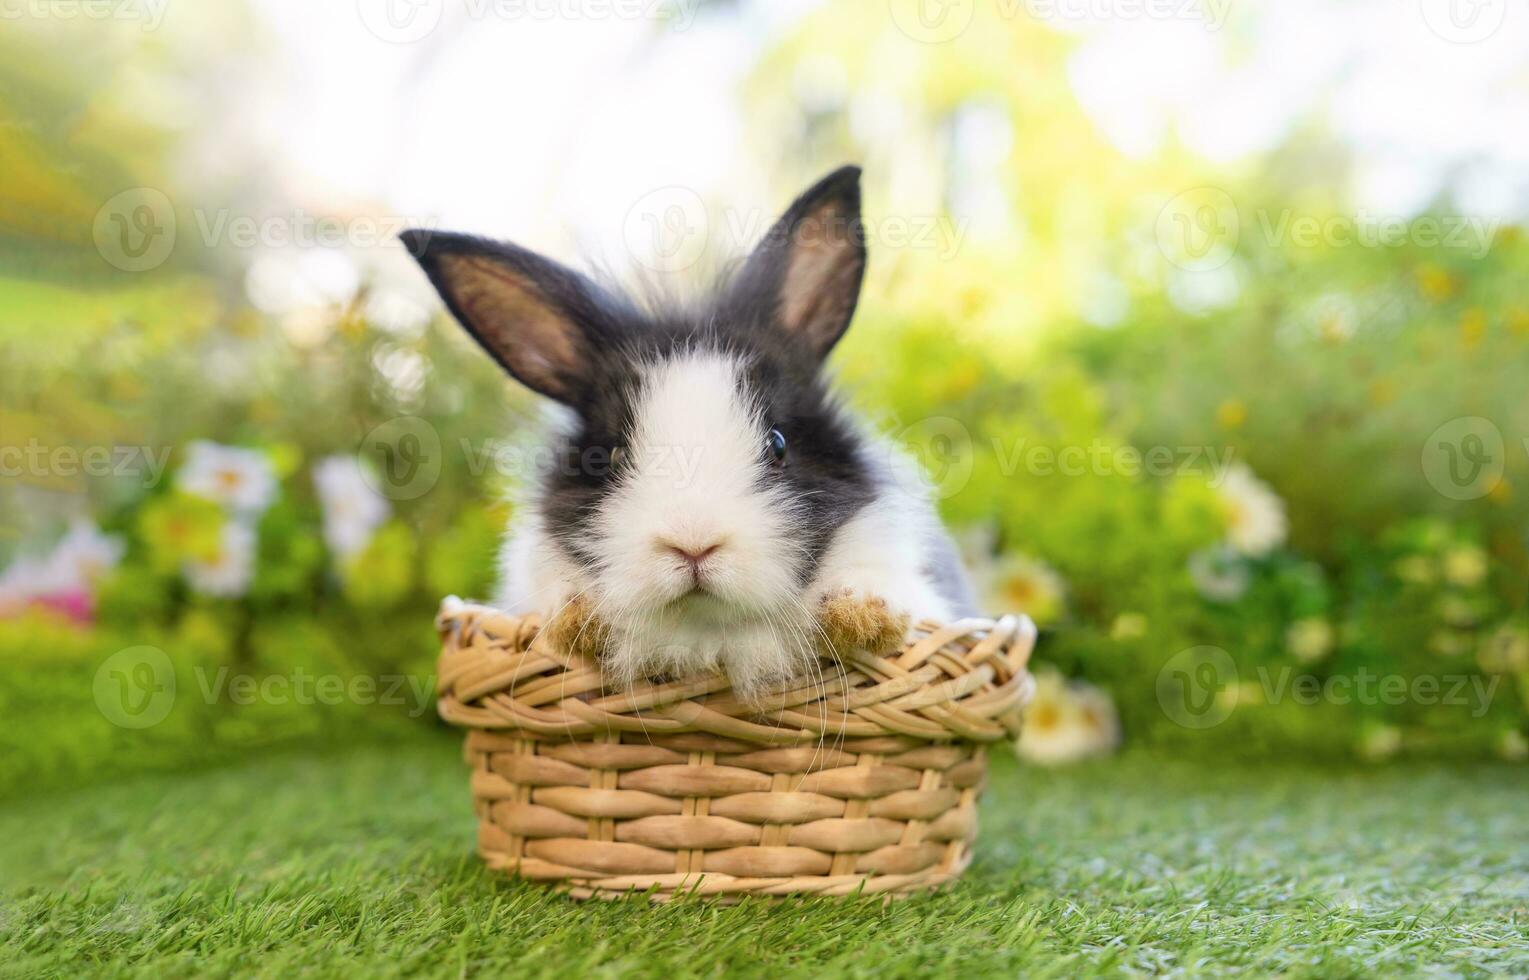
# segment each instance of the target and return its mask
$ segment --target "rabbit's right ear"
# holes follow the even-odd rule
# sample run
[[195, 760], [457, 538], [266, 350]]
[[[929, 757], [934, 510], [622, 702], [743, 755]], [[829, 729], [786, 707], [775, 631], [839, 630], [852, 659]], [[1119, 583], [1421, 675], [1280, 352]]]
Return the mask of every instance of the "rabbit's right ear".
[[464, 235], [414, 229], [400, 233], [400, 239], [422, 267], [454, 317], [515, 378], [532, 389], [568, 405], [578, 401], [587, 375], [588, 338], [580, 323], [588, 324], [595, 316], [594, 286], [579, 274], [559, 264], [513, 244]]

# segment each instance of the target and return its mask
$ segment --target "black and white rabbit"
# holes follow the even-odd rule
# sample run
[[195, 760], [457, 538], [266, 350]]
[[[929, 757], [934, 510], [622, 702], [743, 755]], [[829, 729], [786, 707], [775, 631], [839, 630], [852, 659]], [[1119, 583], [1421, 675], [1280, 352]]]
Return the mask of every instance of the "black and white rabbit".
[[825, 177], [795, 201], [746, 260], [711, 293], [691, 303], [641, 301], [515, 245], [460, 235], [411, 230], [402, 236], [454, 316], [514, 378], [557, 403], [547, 432], [550, 464], [518, 511], [504, 547], [501, 608], [554, 618], [572, 608], [598, 627], [607, 669], [624, 683], [655, 674], [683, 677], [720, 668], [746, 696], [809, 668], [823, 643], [892, 648], [919, 619], [947, 620], [974, 612], [970, 586], [911, 461], [864, 429], [834, 400], [822, 362], [851, 323], [866, 266], [858, 167], [845, 167]]

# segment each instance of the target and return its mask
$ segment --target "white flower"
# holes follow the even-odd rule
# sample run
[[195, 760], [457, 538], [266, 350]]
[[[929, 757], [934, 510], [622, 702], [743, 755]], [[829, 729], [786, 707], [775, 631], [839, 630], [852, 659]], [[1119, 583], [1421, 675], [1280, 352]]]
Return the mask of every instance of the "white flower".
[[323, 509], [323, 531], [326, 544], [337, 557], [347, 558], [363, 550], [369, 543], [376, 529], [387, 520], [391, 512], [390, 504], [366, 479], [355, 456], [337, 455], [318, 460], [313, 467], [313, 481]]
[[41, 557], [19, 557], [0, 574], [0, 607], [23, 606], [32, 600], [44, 596], [86, 591], [106, 572], [119, 562], [126, 548], [120, 538], [104, 534], [94, 524], [84, 520], [75, 520], [49, 553]]
[[1002, 556], [986, 573], [985, 580], [978, 583], [988, 610], [997, 613], [1024, 613], [1041, 625], [1052, 623], [1061, 615], [1065, 604], [1066, 586], [1060, 575], [1048, 565], [1034, 558], [1019, 553]]
[[1319, 617], [1309, 617], [1297, 621], [1289, 626], [1286, 633], [1286, 646], [1293, 657], [1303, 663], [1312, 663], [1320, 660], [1327, 656], [1333, 646], [1335, 636], [1333, 628], [1328, 621]]
[[1044, 671], [1037, 674], [1035, 695], [1026, 709], [1023, 728], [1016, 747], [1019, 757], [1033, 763], [1050, 767], [1108, 753], [1118, 745], [1120, 737], [1119, 721], [1112, 700], [1104, 691], [1080, 681], [1068, 681], [1055, 671]]
[[208, 561], [186, 561], [183, 566], [183, 575], [193, 590], [205, 595], [227, 598], [242, 596], [248, 589], [253, 577], [256, 542], [256, 535], [253, 528], [237, 520], [228, 520], [223, 525], [218, 554]]
[[1245, 593], [1249, 583], [1249, 574], [1242, 556], [1229, 547], [1222, 545], [1193, 553], [1188, 560], [1188, 571], [1197, 590], [1205, 599], [1220, 603], [1235, 601]]
[[1239, 551], [1249, 556], [1263, 556], [1285, 541], [1288, 529], [1284, 505], [1280, 498], [1245, 465], [1237, 464], [1229, 469], [1217, 490], [1219, 503], [1225, 523], [1228, 542]]
[[274, 501], [277, 491], [277, 482], [268, 457], [259, 450], [235, 447], [199, 440], [188, 444], [186, 460], [177, 475], [177, 486], [190, 494], [214, 501], [246, 517], [259, 515]]
[[119, 537], [106, 535], [90, 521], [78, 520], [71, 524], [65, 535], [58, 543], [48, 561], [54, 575], [66, 579], [72, 585], [87, 585], [93, 583], [120, 561], [125, 551], [125, 544]]
[[48, 572], [47, 563], [43, 560], [31, 557], [18, 557], [0, 575], [0, 616], [14, 615], [27, 607], [34, 598], [48, 591], [44, 579]]

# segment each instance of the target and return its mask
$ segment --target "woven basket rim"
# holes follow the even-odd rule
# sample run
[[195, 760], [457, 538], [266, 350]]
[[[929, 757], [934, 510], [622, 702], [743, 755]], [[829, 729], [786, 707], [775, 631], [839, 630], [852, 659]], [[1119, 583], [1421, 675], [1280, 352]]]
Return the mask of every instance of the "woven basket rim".
[[438, 712], [447, 723], [470, 729], [514, 732], [528, 738], [583, 740], [607, 737], [623, 731], [653, 734], [699, 733], [756, 744], [786, 746], [825, 739], [903, 736], [928, 741], [994, 742], [1018, 737], [1022, 712], [1036, 688], [1027, 666], [1037, 631], [1029, 616], [972, 617], [950, 623], [920, 622], [900, 650], [880, 655], [856, 649], [818, 663], [821, 674], [801, 675], [761, 698], [745, 701], [734, 696], [725, 675], [715, 674], [679, 681], [642, 681], [628, 689], [616, 689], [589, 654], [558, 649], [546, 640], [537, 614], [517, 615], [448, 595], [442, 602], [435, 622], [443, 647], [438, 663]]

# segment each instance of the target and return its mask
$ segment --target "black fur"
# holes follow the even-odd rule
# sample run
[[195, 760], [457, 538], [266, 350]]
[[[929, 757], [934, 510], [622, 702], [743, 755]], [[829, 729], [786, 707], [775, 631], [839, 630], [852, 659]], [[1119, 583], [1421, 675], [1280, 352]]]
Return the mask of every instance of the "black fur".
[[[587, 565], [600, 560], [590, 547], [589, 523], [602, 500], [619, 484], [619, 466], [611, 464], [612, 451], [625, 447], [633, 424], [635, 387], [639, 366], [697, 350], [717, 350], [742, 361], [745, 392], [764, 408], [766, 427], [778, 428], [788, 441], [785, 462], [767, 467], [761, 479], [785, 483], [797, 504], [805, 560], [798, 574], [805, 585], [835, 532], [874, 497], [876, 487], [890, 478], [885, 465], [864, 443], [833, 397], [822, 374], [823, 359], [848, 326], [855, 307], [865, 264], [857, 167], [846, 167], [829, 175], [795, 201], [752, 254], [731, 276], [691, 303], [641, 301], [517, 246], [463, 235], [411, 230], [400, 236], [442, 294], [450, 311], [510, 373], [524, 381], [482, 325], [471, 322], [442, 274], [441, 260], [452, 253], [486, 257], [533, 284], [545, 305], [567, 319], [568, 333], [579, 349], [578, 368], [550, 385], [531, 385], [572, 409], [578, 421], [542, 477], [541, 507], [550, 533], [573, 559]], [[844, 234], [845, 270], [831, 285], [844, 294], [827, 297], [812, 338], [787, 330], [781, 320], [781, 290], [796, 227], [803, 217], [825, 206], [844, 216], [835, 234]]]

